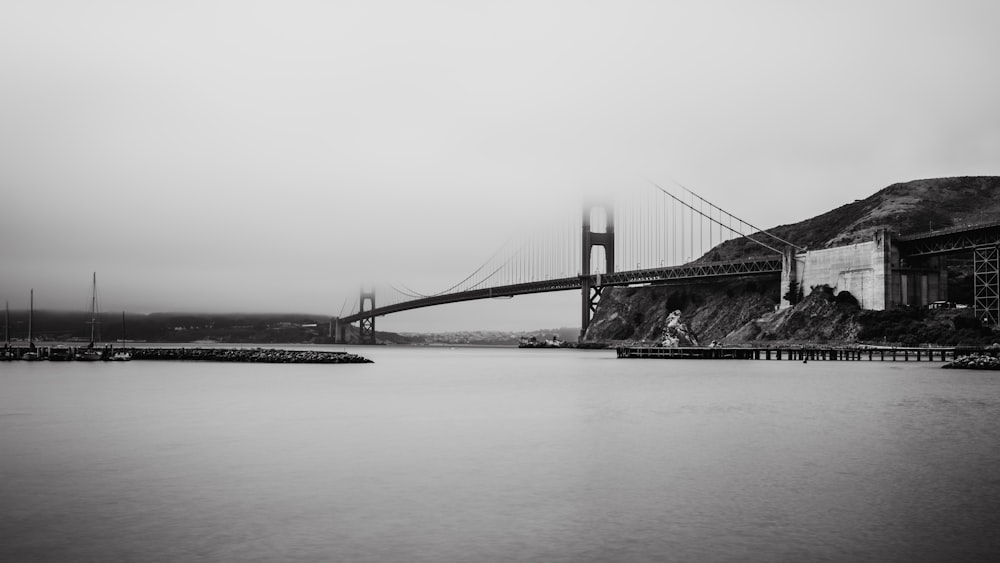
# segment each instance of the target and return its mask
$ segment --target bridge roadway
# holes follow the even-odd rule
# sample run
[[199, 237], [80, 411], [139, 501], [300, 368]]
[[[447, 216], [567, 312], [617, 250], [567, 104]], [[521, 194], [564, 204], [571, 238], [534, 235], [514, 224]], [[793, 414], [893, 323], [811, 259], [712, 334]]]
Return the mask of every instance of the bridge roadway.
[[991, 222], [972, 225], [966, 225], [909, 235], [894, 236], [893, 240], [899, 246], [901, 254], [908, 257], [931, 256], [970, 251], [979, 248], [1000, 246], [1000, 222]]
[[[737, 261], [701, 263], [693, 263], [679, 266], [596, 274], [589, 277], [590, 287], [624, 286], [656, 283], [669, 281], [709, 279], [731, 276], [756, 276], [780, 274], [782, 270], [782, 256], [776, 255], [772, 257], [759, 257]], [[431, 306], [482, 299], [571, 290], [581, 290], [586, 276], [577, 276], [549, 280], [508, 285], [426, 297], [372, 309], [339, 319], [340, 324], [348, 324], [374, 317]]]

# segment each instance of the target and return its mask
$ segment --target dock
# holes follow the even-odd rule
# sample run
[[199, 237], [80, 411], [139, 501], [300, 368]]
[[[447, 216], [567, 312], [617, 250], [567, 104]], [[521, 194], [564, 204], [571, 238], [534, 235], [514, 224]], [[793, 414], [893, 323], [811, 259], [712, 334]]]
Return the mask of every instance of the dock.
[[689, 359], [722, 360], [831, 361], [858, 361], [943, 362], [954, 361], [960, 357], [975, 354], [997, 355], [997, 351], [979, 347], [830, 347], [719, 347], [657, 347], [621, 346], [616, 348], [618, 358]]

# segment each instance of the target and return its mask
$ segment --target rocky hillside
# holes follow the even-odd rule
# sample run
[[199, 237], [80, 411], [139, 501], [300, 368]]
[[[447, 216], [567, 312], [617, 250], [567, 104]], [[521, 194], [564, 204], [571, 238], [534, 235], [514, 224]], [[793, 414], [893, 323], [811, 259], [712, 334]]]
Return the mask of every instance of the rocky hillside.
[[[735, 329], [774, 310], [778, 302], [779, 280], [734, 279], [720, 282], [681, 286], [654, 286], [627, 288], [610, 288], [605, 291], [597, 311], [587, 331], [585, 341], [661, 343], [670, 338], [680, 339], [679, 345], [698, 345], [722, 340]], [[679, 310], [683, 330], [671, 326], [676, 321], [670, 315]]]
[[632, 288], [616, 288], [608, 291], [587, 333], [586, 341], [590, 343], [674, 346], [700, 346], [715, 342], [726, 345], [768, 345], [814, 343], [842, 345], [860, 342], [889, 345], [917, 346], [923, 344], [950, 345], [989, 345], [1000, 341], [1000, 332], [982, 326], [970, 309], [906, 309], [887, 311], [863, 311], [848, 292], [835, 293], [829, 286], [816, 288], [794, 307], [776, 311], [777, 282], [762, 282], [758, 280], [734, 280], [726, 282], [684, 287], [655, 286]]
[[970, 309], [947, 309], [933, 310], [914, 308], [885, 311], [864, 311], [859, 308], [855, 299], [847, 292], [835, 293], [831, 288], [823, 286], [815, 289], [801, 302], [794, 307], [767, 314], [744, 325], [723, 338], [722, 343], [736, 345], [752, 344], [817, 343], [840, 345], [862, 342], [874, 344], [913, 346], [925, 344], [946, 346], [959, 345], [980, 346], [993, 344], [1000, 338], [1000, 334], [982, 325]]
[[841, 292], [839, 300], [829, 288], [817, 288], [794, 307], [770, 313], [749, 322], [729, 334], [721, 342], [736, 345], [762, 342], [798, 342], [843, 343], [856, 341], [863, 328], [859, 321], [860, 310], [856, 301], [845, 292]]
[[[794, 308], [778, 312], [779, 280], [737, 279], [689, 286], [656, 286], [607, 289], [584, 339], [590, 342], [624, 342], [709, 344], [712, 340], [731, 344], [764, 341], [852, 342], [859, 340], [914, 340], [919, 332], [921, 341], [947, 341], [960, 331], [965, 341], [992, 338], [971, 321], [930, 318], [890, 320], [893, 313], [860, 312], [849, 296], [841, 297], [823, 291], [806, 299]], [[782, 238], [813, 250], [869, 240], [880, 227], [901, 234], [1000, 220], [1000, 177], [962, 177], [910, 181], [890, 186], [865, 199], [858, 200], [808, 220], [767, 230]], [[730, 260], [770, 252], [749, 240], [739, 239], [722, 243], [698, 261]], [[909, 325], [908, 331], [893, 331], [893, 322]], [[670, 315], [680, 310], [679, 318]]]

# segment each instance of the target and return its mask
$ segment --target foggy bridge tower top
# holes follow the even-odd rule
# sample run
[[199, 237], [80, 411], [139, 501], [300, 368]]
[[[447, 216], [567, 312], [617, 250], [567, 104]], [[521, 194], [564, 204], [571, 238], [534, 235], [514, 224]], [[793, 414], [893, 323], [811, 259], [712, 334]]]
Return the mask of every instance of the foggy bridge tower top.
[[[580, 340], [582, 341], [599, 302], [602, 289], [600, 285], [592, 283], [590, 277], [593, 273], [591, 265], [592, 252], [594, 247], [599, 246], [603, 248], [605, 260], [605, 266], [604, 273], [614, 273], [614, 219], [613, 206], [609, 203], [588, 202], [584, 204], [582, 219], [582, 265], [581, 274], [582, 296], [582, 310]], [[603, 222], [604, 226], [603, 232], [593, 232], [592, 227], [592, 217], [595, 210], [603, 210], [604, 218]]]
[[[591, 202], [584, 204], [582, 220], [582, 275], [587, 276], [592, 275], [591, 264], [592, 249], [596, 246], [603, 246], [606, 263], [605, 273], [614, 273], [614, 223], [613, 206], [609, 203], [599, 203]], [[605, 227], [603, 232], [593, 232], [592, 227], [592, 218], [594, 210], [600, 210], [604, 212], [605, 218], [603, 222]]]

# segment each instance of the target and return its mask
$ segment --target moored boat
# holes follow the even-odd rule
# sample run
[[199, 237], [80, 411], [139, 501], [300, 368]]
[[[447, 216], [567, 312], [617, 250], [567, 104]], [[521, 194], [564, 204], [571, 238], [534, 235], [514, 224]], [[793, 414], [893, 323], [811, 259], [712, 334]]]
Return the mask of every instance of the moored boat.
[[[126, 351], [117, 351], [112, 354], [110, 358], [111, 361], [130, 361], [132, 358], [130, 353]], [[125, 313], [123, 310], [122, 315], [122, 331], [121, 342], [123, 345], [126, 341], [125, 336]]]
[[112, 354], [109, 361], [130, 361], [132, 358], [130, 353], [126, 351], [119, 351]]
[[80, 361], [97, 361], [102, 360], [103, 356], [102, 351], [94, 348], [92, 344], [85, 348], [78, 349], [75, 356], [75, 360]]
[[90, 319], [89, 323], [91, 327], [90, 341], [87, 347], [78, 350], [75, 357], [76, 361], [98, 361], [103, 359], [103, 352], [95, 347], [95, 337], [97, 321], [96, 317], [97, 311], [96, 280], [96, 272], [94, 272], [92, 282], [92, 296], [90, 310]]
[[57, 345], [57, 346], [50, 348], [48, 357], [50, 361], [69, 361], [73, 359], [72, 349], [64, 345]]
[[33, 311], [33, 287], [30, 291], [28, 327], [28, 351], [21, 355], [21, 359], [27, 361], [36, 361], [42, 359], [36, 348], [36, 347], [33, 341], [32, 331]]
[[0, 354], [0, 361], [8, 361], [14, 359], [14, 354], [13, 350], [10, 346], [9, 327], [9, 302], [5, 302], [5, 337], [3, 350]]
[[518, 346], [520, 348], [571, 348], [575, 346], [572, 343], [561, 340], [555, 334], [552, 339], [544, 340], [538, 340], [535, 336], [525, 337], [521, 337]]

